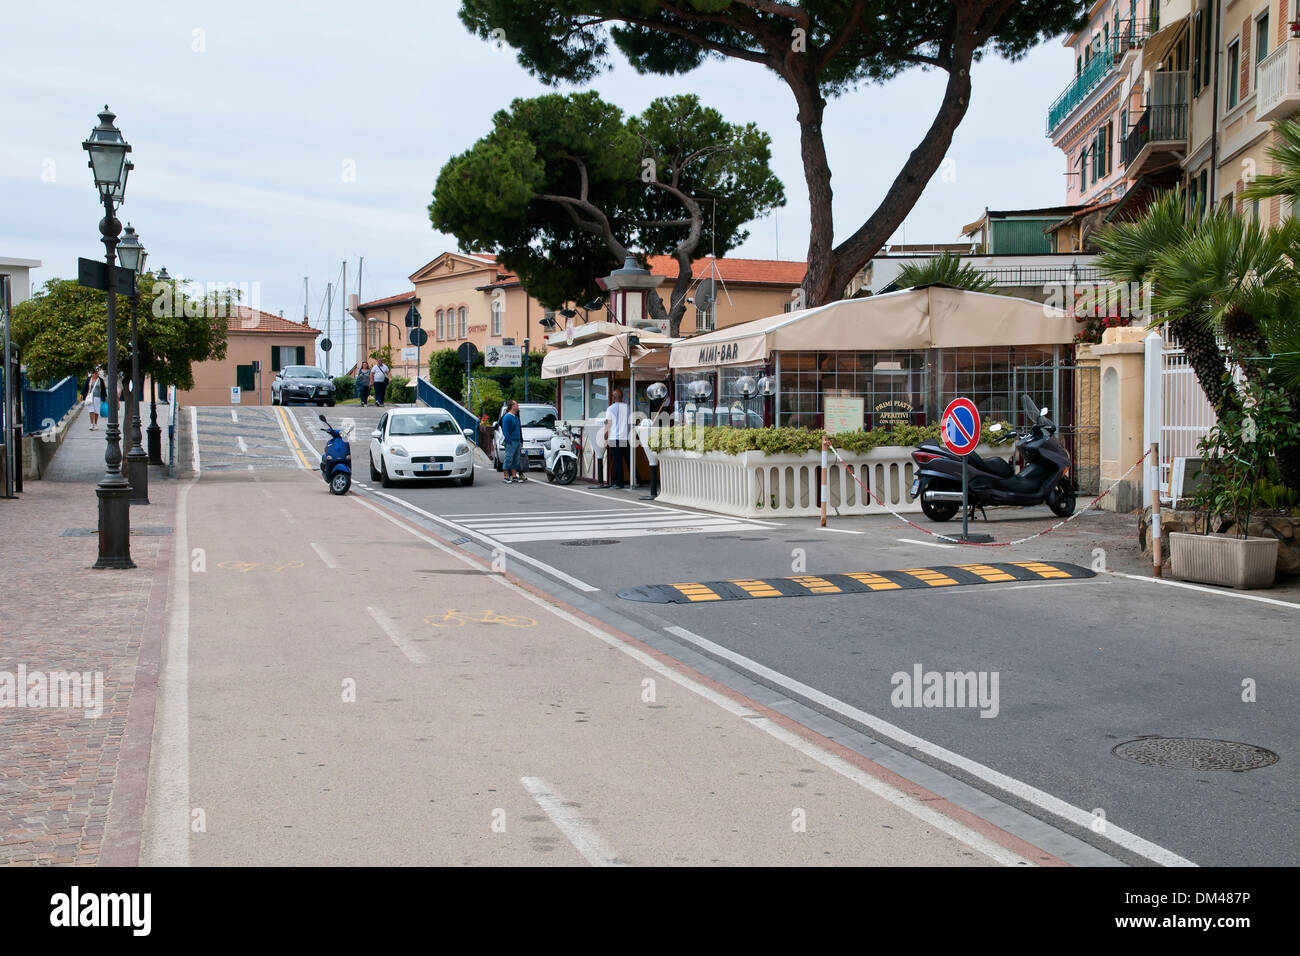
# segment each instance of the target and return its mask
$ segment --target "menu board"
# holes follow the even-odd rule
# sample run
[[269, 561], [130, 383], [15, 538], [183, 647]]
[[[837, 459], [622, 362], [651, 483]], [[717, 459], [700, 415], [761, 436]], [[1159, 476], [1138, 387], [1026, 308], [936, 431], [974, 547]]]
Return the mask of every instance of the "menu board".
[[824, 411], [824, 429], [827, 434], [833, 435], [842, 432], [850, 432], [862, 430], [864, 422], [864, 399], [860, 397], [833, 397], [829, 395], [823, 397]]

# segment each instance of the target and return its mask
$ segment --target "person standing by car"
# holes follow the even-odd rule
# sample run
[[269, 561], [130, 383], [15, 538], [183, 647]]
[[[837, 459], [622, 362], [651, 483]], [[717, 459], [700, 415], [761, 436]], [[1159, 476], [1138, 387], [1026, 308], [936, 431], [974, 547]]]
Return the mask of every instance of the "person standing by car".
[[361, 403], [363, 407], [367, 405], [371, 386], [371, 373], [369, 363], [364, 360], [357, 372], [356, 385]]
[[518, 403], [512, 400], [505, 415], [501, 419], [501, 427], [504, 445], [504, 483], [510, 483], [527, 481], [522, 475], [520, 457], [522, 446], [522, 431], [518, 414]]
[[383, 407], [385, 402], [385, 395], [389, 377], [389, 368], [382, 359], [378, 359], [372, 368], [370, 376], [375, 393], [377, 407]]
[[622, 389], [614, 389], [611, 404], [606, 408], [604, 431], [605, 445], [608, 450], [609, 480], [600, 486], [603, 488], [621, 489], [626, 487], [625, 470], [629, 433], [629, 408], [623, 401]]

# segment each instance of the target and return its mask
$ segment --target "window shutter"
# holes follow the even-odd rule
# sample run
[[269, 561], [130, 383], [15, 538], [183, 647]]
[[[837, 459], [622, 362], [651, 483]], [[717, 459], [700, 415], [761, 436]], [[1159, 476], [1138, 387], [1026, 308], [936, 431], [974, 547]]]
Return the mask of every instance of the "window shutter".
[[279, 347], [273, 346], [272, 348], [271, 365], [272, 371], [281, 371], [280, 355], [280, 351]]
[[305, 364], [305, 346], [298, 346], [296, 349], [296, 364], [302, 365]]

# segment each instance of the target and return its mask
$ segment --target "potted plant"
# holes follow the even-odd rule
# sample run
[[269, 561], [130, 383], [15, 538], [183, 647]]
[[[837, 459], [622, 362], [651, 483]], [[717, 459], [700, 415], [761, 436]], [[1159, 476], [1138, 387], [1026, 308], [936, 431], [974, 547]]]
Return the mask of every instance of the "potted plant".
[[1239, 393], [1230, 387], [1228, 400], [1215, 425], [1199, 445], [1205, 462], [1202, 483], [1192, 500], [1194, 508], [1204, 516], [1202, 533], [1173, 533], [1169, 536], [1172, 573], [1177, 579], [1244, 589], [1272, 587], [1276, 575], [1279, 543], [1276, 537], [1249, 534], [1252, 510], [1258, 508], [1257, 493], [1277, 476], [1270, 450], [1300, 437], [1300, 425], [1284, 392], [1269, 388], [1266, 382], [1245, 385]]

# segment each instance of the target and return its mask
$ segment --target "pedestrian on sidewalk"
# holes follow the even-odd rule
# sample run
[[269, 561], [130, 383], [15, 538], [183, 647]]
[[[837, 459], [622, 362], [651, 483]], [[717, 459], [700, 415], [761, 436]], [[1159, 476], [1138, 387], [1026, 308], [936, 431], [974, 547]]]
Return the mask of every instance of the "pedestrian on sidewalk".
[[88, 379], [85, 390], [85, 404], [89, 413], [90, 421], [90, 430], [95, 430], [101, 415], [107, 410], [102, 407], [106, 405], [108, 392], [106, 382], [100, 375], [99, 369], [94, 369]]
[[605, 411], [604, 443], [608, 451], [609, 480], [599, 487], [621, 489], [626, 488], [625, 469], [629, 435], [629, 408], [623, 401], [622, 389], [615, 389], [612, 394], [612, 401]]
[[504, 445], [504, 483], [514, 483], [526, 481], [521, 472], [522, 431], [518, 414], [518, 402], [511, 400], [506, 411], [501, 420], [501, 427]]
[[367, 406], [371, 387], [371, 372], [369, 362], [363, 361], [357, 373], [356, 382], [358, 393], [362, 407]]
[[377, 407], [384, 407], [386, 390], [389, 379], [389, 367], [379, 358], [371, 369], [370, 378], [375, 391]]

